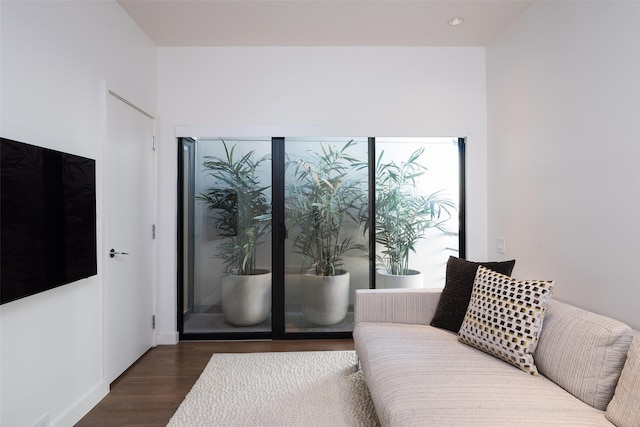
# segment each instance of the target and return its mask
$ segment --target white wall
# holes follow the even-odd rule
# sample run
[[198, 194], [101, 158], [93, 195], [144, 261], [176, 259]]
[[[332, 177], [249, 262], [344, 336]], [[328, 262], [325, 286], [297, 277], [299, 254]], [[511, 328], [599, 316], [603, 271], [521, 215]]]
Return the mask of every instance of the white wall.
[[638, 189], [640, 176], [640, 2], [595, 1], [591, 2], [536, 2], [503, 34], [487, 48], [488, 140], [488, 255], [497, 258], [495, 238], [506, 238], [506, 258], [516, 258], [515, 276], [523, 278], [557, 279], [556, 298], [617, 318], [639, 329], [638, 302], [640, 298], [640, 279], [635, 268], [640, 254], [640, 200]]
[[153, 112], [156, 108], [156, 48], [116, 3], [109, 1], [74, 1], [16, 2], [2, 0], [1, 5], [1, 98], [0, 133], [5, 137], [97, 159], [98, 217], [98, 275], [23, 299], [0, 306], [0, 426], [29, 426], [47, 413], [51, 425], [71, 426], [103, 397], [109, 387], [102, 380], [102, 246], [101, 139], [103, 83]]
[[158, 320], [159, 343], [169, 342], [176, 329], [175, 311], [176, 303], [176, 126], [183, 136], [450, 136], [468, 136], [468, 257], [482, 260], [486, 255], [486, 140], [485, 48], [160, 48], [158, 54], [159, 136], [160, 199], [159, 238], [160, 316]]

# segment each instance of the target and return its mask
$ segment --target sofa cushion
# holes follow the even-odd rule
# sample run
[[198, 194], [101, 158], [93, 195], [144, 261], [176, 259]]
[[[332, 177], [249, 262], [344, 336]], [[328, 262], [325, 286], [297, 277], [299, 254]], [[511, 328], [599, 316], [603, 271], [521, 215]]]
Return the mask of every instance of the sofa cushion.
[[616, 387], [614, 395], [606, 410], [605, 414], [607, 418], [619, 427], [635, 427], [640, 426], [640, 334], [637, 334], [631, 345], [627, 358], [620, 377]]
[[464, 319], [471, 296], [474, 281], [477, 270], [480, 265], [502, 274], [509, 275], [511, 274], [515, 264], [515, 260], [499, 262], [474, 262], [450, 256], [447, 263], [446, 270], [445, 286], [443, 290], [433, 318], [430, 324], [435, 327], [446, 329], [457, 333]]
[[630, 327], [621, 322], [553, 299], [548, 306], [543, 330], [534, 355], [539, 372], [558, 384], [586, 403], [598, 409], [605, 410], [613, 394], [634, 333]]
[[533, 353], [537, 345], [546, 310], [555, 282], [551, 281], [532, 280], [520, 281], [480, 266], [477, 271], [470, 302], [465, 318], [458, 334], [460, 341], [493, 355], [533, 375], [538, 374], [534, 361]]
[[459, 426], [522, 427], [559, 426], [612, 426], [603, 413], [581, 401], [542, 375], [531, 376], [504, 362], [475, 348], [460, 343], [454, 333], [429, 326], [363, 322], [356, 325], [354, 332], [354, 343], [381, 426]]

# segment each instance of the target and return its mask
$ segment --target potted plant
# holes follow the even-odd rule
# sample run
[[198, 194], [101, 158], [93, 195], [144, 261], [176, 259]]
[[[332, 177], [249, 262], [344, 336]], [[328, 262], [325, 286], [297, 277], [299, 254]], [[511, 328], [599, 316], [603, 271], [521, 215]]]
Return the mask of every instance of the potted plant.
[[236, 156], [234, 145], [230, 150], [222, 140], [225, 152], [224, 158], [206, 156], [203, 165], [205, 171], [216, 183], [204, 193], [200, 194], [197, 198], [206, 203], [222, 239], [215, 256], [224, 260], [225, 272], [221, 284], [221, 299], [224, 316], [229, 323], [239, 326], [247, 326], [262, 323], [271, 311], [271, 272], [266, 269], [257, 269], [256, 264], [256, 249], [263, 241], [264, 236], [271, 231], [271, 204], [267, 197], [266, 190], [270, 187], [261, 185], [257, 172], [261, 164], [269, 160], [268, 155], [255, 160], [255, 149], [243, 155]]
[[347, 313], [349, 301], [349, 272], [343, 269], [343, 257], [348, 251], [365, 249], [364, 245], [355, 242], [352, 236], [345, 236], [341, 231], [346, 220], [351, 219], [357, 224], [357, 213], [367, 197], [361, 182], [353, 179], [354, 165], [358, 160], [347, 153], [355, 143], [351, 140], [339, 149], [331, 145], [321, 144], [319, 152], [310, 152], [306, 159], [289, 160], [286, 165], [294, 168], [294, 178], [288, 189], [285, 211], [287, 220], [287, 228], [295, 233], [293, 240], [293, 252], [302, 255], [302, 281], [301, 295], [302, 311], [305, 318], [314, 324], [327, 325], [338, 323], [343, 320]]
[[[415, 249], [419, 240], [424, 238], [430, 229], [436, 229], [446, 233], [445, 224], [451, 217], [451, 210], [455, 209], [455, 203], [444, 196], [442, 191], [437, 191], [430, 194], [422, 194], [417, 186], [417, 179], [427, 173], [427, 168], [418, 162], [424, 151], [424, 147], [414, 151], [405, 162], [383, 162], [384, 151], [380, 153], [376, 163], [375, 177], [376, 181], [375, 200], [375, 241], [384, 247], [377, 257], [376, 287], [381, 288], [410, 287], [423, 287], [421, 272], [409, 268], [409, 256]], [[367, 214], [363, 215], [366, 231], [370, 225]]]

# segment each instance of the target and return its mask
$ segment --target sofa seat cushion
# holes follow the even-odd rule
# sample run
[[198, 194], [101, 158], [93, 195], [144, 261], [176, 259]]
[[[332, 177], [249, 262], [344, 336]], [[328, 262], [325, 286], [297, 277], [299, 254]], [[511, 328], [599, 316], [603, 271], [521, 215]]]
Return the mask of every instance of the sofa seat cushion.
[[382, 426], [540, 426], [544, 425], [569, 426], [589, 426], [612, 425], [605, 417], [604, 412], [587, 405], [542, 375], [532, 376], [505, 362], [479, 350], [459, 342], [456, 334], [429, 326], [363, 322], [356, 325], [354, 332], [355, 346], [376, 411]]

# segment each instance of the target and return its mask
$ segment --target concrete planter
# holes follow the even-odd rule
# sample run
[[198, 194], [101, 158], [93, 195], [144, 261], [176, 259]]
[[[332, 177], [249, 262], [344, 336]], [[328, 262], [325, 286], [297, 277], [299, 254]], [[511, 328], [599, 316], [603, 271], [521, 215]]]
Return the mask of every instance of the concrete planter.
[[332, 276], [318, 276], [308, 273], [301, 276], [301, 288], [302, 310], [304, 316], [306, 320], [317, 325], [332, 325], [341, 322], [346, 316], [349, 304], [349, 287], [350, 273], [340, 269], [339, 274]]
[[272, 273], [267, 270], [258, 270], [256, 275], [236, 275], [232, 274], [224, 276], [221, 283], [222, 297], [222, 307], [225, 318], [227, 322], [237, 326], [249, 326], [261, 323], [266, 319], [271, 311]]
[[376, 288], [381, 289], [404, 288], [423, 288], [423, 276], [421, 272], [416, 270], [408, 270], [408, 275], [394, 275], [388, 274], [386, 270], [376, 270]]

